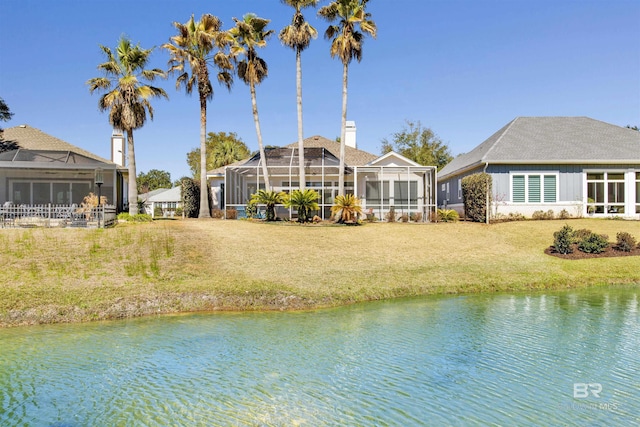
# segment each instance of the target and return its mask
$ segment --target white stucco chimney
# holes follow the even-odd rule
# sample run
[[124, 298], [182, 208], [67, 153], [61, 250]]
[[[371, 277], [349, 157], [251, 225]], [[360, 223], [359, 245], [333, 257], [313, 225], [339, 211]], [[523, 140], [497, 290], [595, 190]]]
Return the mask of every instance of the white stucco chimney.
[[357, 148], [356, 137], [356, 126], [355, 121], [346, 121], [346, 122], [345, 145], [353, 148]]
[[125, 140], [124, 136], [122, 132], [114, 129], [112, 133], [111, 142], [111, 161], [115, 163], [120, 166], [125, 166]]

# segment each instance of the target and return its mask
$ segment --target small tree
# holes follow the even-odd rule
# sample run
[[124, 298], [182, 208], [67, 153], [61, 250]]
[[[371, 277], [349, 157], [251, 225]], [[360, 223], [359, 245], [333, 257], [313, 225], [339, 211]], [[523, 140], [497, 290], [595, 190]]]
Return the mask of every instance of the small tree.
[[420, 121], [414, 122], [407, 120], [406, 125], [401, 132], [394, 133], [392, 142], [385, 138], [382, 141], [382, 155], [391, 151], [395, 151], [407, 158], [416, 162], [422, 165], [435, 165], [440, 170], [453, 159], [448, 145], [441, 140], [431, 129], [423, 127]]
[[343, 196], [337, 196], [334, 201], [334, 204], [331, 208], [331, 213], [337, 223], [349, 223], [357, 221], [362, 214], [362, 209], [359, 198], [351, 194], [347, 194]]
[[285, 201], [285, 206], [288, 208], [292, 207], [298, 211], [298, 222], [302, 223], [310, 221], [311, 213], [319, 209], [318, 201], [319, 197], [318, 193], [315, 190], [309, 189], [303, 190], [295, 190], [289, 195]]
[[287, 198], [286, 193], [282, 192], [268, 191], [264, 190], [260, 190], [251, 196], [251, 200], [253, 203], [262, 204], [266, 205], [266, 221], [276, 221], [275, 208], [275, 204], [283, 204]]
[[575, 239], [574, 232], [571, 226], [565, 225], [558, 231], [554, 233], [554, 247], [555, 251], [561, 254], [568, 254], [573, 252], [572, 245]]
[[186, 177], [181, 180], [182, 188], [182, 193], [183, 209], [184, 213], [187, 218], [198, 218], [200, 207], [200, 185], [199, 181]]
[[151, 169], [148, 173], [140, 172], [137, 178], [138, 193], [145, 193], [161, 188], [170, 188], [172, 185], [169, 171], [158, 170], [156, 169]]
[[490, 212], [491, 199], [492, 180], [490, 175], [484, 172], [467, 176], [462, 179], [462, 186], [463, 200], [465, 211], [465, 216], [477, 222], [486, 222], [488, 213]]

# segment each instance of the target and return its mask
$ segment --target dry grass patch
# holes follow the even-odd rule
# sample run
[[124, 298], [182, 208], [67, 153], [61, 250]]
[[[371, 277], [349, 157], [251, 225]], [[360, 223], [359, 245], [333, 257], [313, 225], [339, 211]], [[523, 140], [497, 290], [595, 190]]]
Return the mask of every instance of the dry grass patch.
[[[379, 223], [356, 227], [328, 227], [234, 221], [190, 220], [124, 225], [104, 230], [38, 229], [0, 231], [0, 267], [3, 271], [3, 285], [0, 289], [0, 325], [103, 319], [182, 311], [226, 309], [282, 309], [319, 307], [367, 300], [423, 294], [555, 288], [620, 283], [640, 283], [640, 270], [634, 257], [584, 260], [570, 262], [545, 255], [543, 250], [553, 242], [553, 233], [563, 225], [562, 221], [531, 221], [486, 225], [467, 223], [426, 224]], [[622, 230], [640, 238], [640, 222], [596, 220], [572, 220], [573, 228], [586, 228], [612, 236]]]

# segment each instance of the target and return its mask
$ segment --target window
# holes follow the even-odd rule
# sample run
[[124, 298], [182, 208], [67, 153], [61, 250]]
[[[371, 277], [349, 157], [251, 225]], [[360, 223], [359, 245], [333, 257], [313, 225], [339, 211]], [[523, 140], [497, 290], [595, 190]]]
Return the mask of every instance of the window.
[[415, 181], [405, 182], [407, 181], [394, 181], [394, 201], [395, 205], [400, 205], [417, 204], [417, 182]]
[[511, 182], [512, 186], [512, 203], [542, 203], [557, 203], [557, 175], [553, 174], [518, 174], [512, 176]]
[[460, 200], [462, 200], [462, 187], [461, 180], [460, 177], [457, 181], [457, 198]]
[[620, 172], [591, 172], [587, 174], [587, 212], [599, 214], [610, 213], [616, 214], [625, 212], [625, 190], [624, 173]]
[[378, 181], [367, 181], [366, 184], [366, 197], [367, 205], [374, 204], [378, 204], [382, 203], [387, 204], [389, 203], [389, 181], [380, 182]]

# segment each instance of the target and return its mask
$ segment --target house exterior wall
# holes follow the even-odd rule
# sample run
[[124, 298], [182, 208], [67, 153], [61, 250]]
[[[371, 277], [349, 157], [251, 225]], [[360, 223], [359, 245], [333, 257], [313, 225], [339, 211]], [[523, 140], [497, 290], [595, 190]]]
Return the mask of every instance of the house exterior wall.
[[[637, 175], [640, 170], [640, 164], [605, 165], [599, 164], [570, 165], [489, 165], [486, 170], [492, 176], [493, 197], [494, 202], [492, 209], [493, 214], [519, 213], [529, 217], [536, 211], [545, 211], [552, 210], [556, 215], [564, 209], [573, 216], [585, 216], [589, 214], [588, 201], [587, 174], [601, 172], [605, 173], [624, 174], [624, 196], [619, 204], [622, 209], [609, 205], [608, 212], [604, 212], [604, 201], [595, 216], [604, 216], [618, 214], [631, 218], [640, 218], [639, 197], [640, 192]], [[544, 177], [549, 176], [555, 177], [556, 183], [555, 201], [525, 202], [514, 201], [514, 176], [523, 176], [527, 178], [531, 175]], [[461, 179], [471, 174], [482, 172], [484, 168], [480, 167], [462, 174], [438, 182], [439, 202], [440, 207], [446, 207], [464, 213], [464, 208], [460, 187]]]

